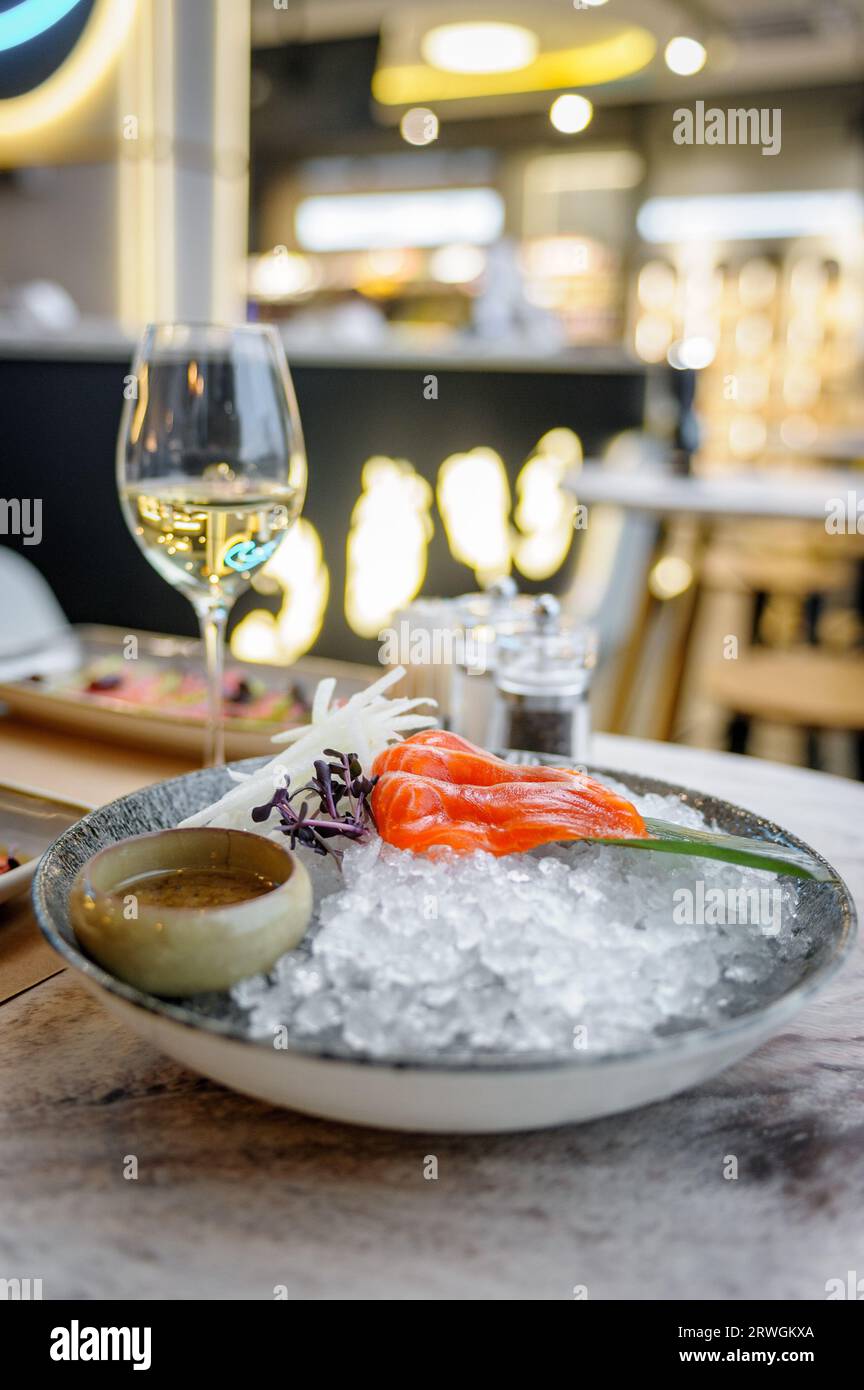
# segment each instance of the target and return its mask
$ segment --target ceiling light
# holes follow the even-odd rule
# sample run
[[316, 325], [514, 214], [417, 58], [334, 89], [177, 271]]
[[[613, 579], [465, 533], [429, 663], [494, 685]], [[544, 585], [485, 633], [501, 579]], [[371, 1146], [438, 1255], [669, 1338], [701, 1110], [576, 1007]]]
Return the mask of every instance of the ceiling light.
[[515, 24], [496, 22], [473, 23], [456, 23], [436, 27], [425, 34], [421, 46], [424, 59], [434, 67], [449, 72], [473, 74], [515, 71], [530, 64], [538, 54], [538, 37], [530, 30]]
[[557, 98], [552, 104], [549, 115], [552, 125], [562, 133], [573, 134], [581, 132], [588, 126], [593, 116], [593, 105], [587, 98], [576, 94], [565, 94]]
[[668, 317], [655, 314], [644, 314], [636, 322], [634, 333], [634, 343], [637, 354], [644, 360], [651, 362], [658, 362], [665, 359], [672, 335], [672, 326]]
[[668, 553], [659, 559], [649, 575], [649, 587], [653, 595], [660, 600], [668, 600], [678, 597], [690, 587], [694, 577], [691, 565], [682, 557]]
[[704, 67], [707, 57], [706, 48], [697, 40], [684, 36], [678, 36], [671, 39], [666, 47], [664, 55], [667, 67], [677, 75], [688, 76], [696, 74]]
[[729, 428], [729, 449], [736, 457], [753, 458], [765, 448], [767, 441], [767, 428], [765, 422], [760, 415], [745, 415], [736, 416], [731, 422]]
[[646, 242], [676, 243], [768, 238], [786, 238], [824, 234], [827, 227], [836, 235], [847, 231], [859, 236], [864, 213], [864, 199], [857, 190], [821, 190], [811, 191], [726, 194], [651, 198], [644, 203], [637, 214], [637, 229]]
[[433, 253], [430, 259], [430, 270], [433, 277], [442, 284], [466, 284], [475, 280], [483, 273], [486, 263], [486, 255], [480, 247], [464, 244], [451, 244], [440, 248]]
[[667, 359], [672, 367], [678, 370], [700, 370], [709, 366], [714, 359], [716, 351], [715, 344], [709, 337], [702, 335], [695, 335], [686, 338], [672, 345], [667, 354]]
[[249, 291], [252, 297], [264, 302], [276, 302], [301, 296], [310, 292], [318, 286], [319, 278], [315, 266], [304, 256], [290, 252], [284, 247], [278, 247], [271, 252], [251, 260], [249, 275]]
[[[535, 58], [516, 68], [504, 67], [500, 59], [492, 66], [493, 44], [479, 56], [477, 71], [465, 71], [467, 48], [460, 47], [461, 67], [444, 69], [432, 61], [424, 46], [423, 61], [407, 61], [405, 52], [385, 40], [372, 83], [373, 98], [384, 106], [434, 105], [443, 101], [497, 97], [518, 93], [555, 92], [618, 81], [646, 68], [655, 55], [657, 44], [651, 32], [637, 25], [606, 26], [603, 37], [561, 49], [538, 49]], [[464, 25], [463, 30], [482, 27]]]
[[314, 195], [300, 201], [295, 214], [296, 238], [303, 250], [318, 251], [439, 246], [452, 243], [491, 244], [501, 235], [504, 221], [503, 201], [497, 190], [486, 187], [449, 188], [358, 194]]
[[601, 151], [584, 150], [536, 156], [528, 160], [525, 167], [524, 186], [526, 199], [597, 190], [621, 190], [634, 187], [642, 181], [645, 171], [645, 163], [641, 155], [629, 149], [605, 149]]
[[435, 141], [439, 133], [439, 124], [438, 119], [434, 112], [424, 107], [413, 107], [404, 113], [400, 122], [400, 132], [404, 140], [408, 143], [415, 146], [425, 146]]
[[672, 266], [662, 261], [652, 261], [645, 264], [639, 272], [637, 284], [637, 291], [640, 304], [646, 309], [654, 311], [671, 309], [675, 296], [677, 285], [676, 273]]

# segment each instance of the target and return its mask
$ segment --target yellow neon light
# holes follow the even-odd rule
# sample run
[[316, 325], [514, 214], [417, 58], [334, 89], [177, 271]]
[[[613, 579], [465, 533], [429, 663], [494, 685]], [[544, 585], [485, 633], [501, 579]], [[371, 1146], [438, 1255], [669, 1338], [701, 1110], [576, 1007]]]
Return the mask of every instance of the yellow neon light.
[[552, 576], [565, 561], [573, 541], [573, 497], [562, 487], [565, 476], [580, 466], [582, 459], [581, 441], [574, 432], [564, 427], [548, 431], [539, 441], [535, 452], [522, 468], [516, 482], [517, 503], [513, 517], [520, 532], [513, 540], [514, 557], [517, 568], [530, 580], [540, 580]]
[[239, 660], [285, 665], [291, 665], [312, 646], [321, 630], [329, 596], [329, 572], [324, 560], [321, 540], [314, 526], [305, 518], [300, 518], [255, 580], [254, 588], [268, 593], [274, 586], [282, 595], [282, 604], [277, 615], [265, 609], [254, 609], [247, 613], [233, 632], [230, 644], [231, 653]]
[[366, 460], [361, 473], [362, 491], [353, 509], [346, 550], [345, 614], [350, 628], [361, 636], [374, 638], [388, 624], [394, 612], [409, 603], [419, 592], [426, 574], [428, 546], [433, 530], [430, 512], [433, 496], [431, 487], [408, 461], [379, 456]]
[[440, 466], [437, 484], [437, 500], [451, 552], [455, 559], [473, 569], [479, 582], [484, 586], [509, 573], [511, 566], [511, 543], [509, 525], [511, 498], [507, 473], [500, 455], [490, 448], [480, 446], [467, 453], [450, 455]]
[[0, 101], [0, 150], [4, 141], [17, 139], [49, 124], [62, 116], [66, 116], [85, 99], [104, 78], [127, 36], [138, 0], [98, 0], [91, 17], [75, 47], [61, 66], [42, 83], [31, 91]]
[[383, 105], [401, 105], [542, 91], [574, 86], [589, 86], [618, 80], [642, 70], [653, 59], [657, 42], [648, 31], [637, 26], [628, 26], [610, 38], [577, 47], [543, 53], [525, 67], [515, 71], [468, 74], [442, 71], [423, 63], [380, 67], [372, 79], [373, 97]]

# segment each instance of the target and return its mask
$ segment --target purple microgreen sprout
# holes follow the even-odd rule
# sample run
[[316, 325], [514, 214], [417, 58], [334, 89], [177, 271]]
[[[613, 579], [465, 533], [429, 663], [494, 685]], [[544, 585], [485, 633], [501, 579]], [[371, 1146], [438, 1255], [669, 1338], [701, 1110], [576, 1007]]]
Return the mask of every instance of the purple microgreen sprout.
[[[292, 850], [299, 844], [319, 854], [330, 854], [341, 864], [343, 851], [327, 842], [340, 835], [355, 842], [364, 842], [375, 824], [368, 798], [378, 778], [365, 778], [357, 755], [324, 748], [325, 757], [313, 763], [315, 775], [307, 784], [290, 793], [287, 783], [276, 790], [271, 801], [251, 810], [252, 819], [257, 823], [266, 822], [275, 809], [280, 819], [279, 830], [287, 836]], [[297, 797], [304, 797], [298, 809], [292, 804]], [[339, 807], [344, 800], [348, 808]]]

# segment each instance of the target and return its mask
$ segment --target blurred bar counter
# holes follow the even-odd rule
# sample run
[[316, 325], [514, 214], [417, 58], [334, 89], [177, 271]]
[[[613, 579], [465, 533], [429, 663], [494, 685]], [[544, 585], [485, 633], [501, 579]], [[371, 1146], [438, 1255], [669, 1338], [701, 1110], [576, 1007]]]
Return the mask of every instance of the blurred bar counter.
[[[508, 509], [518, 507], [518, 474], [550, 429], [575, 432], [586, 456], [599, 456], [615, 434], [643, 427], [649, 383], [683, 375], [647, 367], [614, 350], [514, 351], [505, 343], [442, 348], [287, 347], [302, 418], [309, 461], [309, 484], [304, 516], [320, 542], [319, 588], [330, 591], [322, 626], [311, 650], [321, 655], [361, 661], [374, 660], [377, 643], [346, 618], [346, 542], [364, 490], [363, 465], [370, 459], [405, 461], [402, 476], [420, 475], [420, 520], [426, 532], [423, 593], [451, 596], [477, 588], [476, 570], [456, 557], [434, 495], [444, 461], [480, 449], [500, 457], [498, 490], [472, 498], [471, 526], [497, 525], [504, 535], [512, 524]], [[4, 537], [43, 572], [72, 622], [94, 622], [184, 634], [193, 632], [191, 610], [183, 598], [162, 583], [137, 551], [120, 514], [113, 477], [116, 437], [133, 345], [118, 333], [49, 340], [4, 338], [0, 332], [0, 417], [4, 422], [2, 494], [43, 499], [42, 544], [26, 545], [14, 537]], [[574, 545], [554, 573], [531, 579], [516, 575], [526, 592], [564, 588], [572, 575]], [[240, 599], [238, 618], [251, 607], [277, 609], [291, 601], [289, 573], [283, 594]], [[296, 585], [312, 583], [297, 565]], [[394, 607], [402, 602], [394, 574]]]

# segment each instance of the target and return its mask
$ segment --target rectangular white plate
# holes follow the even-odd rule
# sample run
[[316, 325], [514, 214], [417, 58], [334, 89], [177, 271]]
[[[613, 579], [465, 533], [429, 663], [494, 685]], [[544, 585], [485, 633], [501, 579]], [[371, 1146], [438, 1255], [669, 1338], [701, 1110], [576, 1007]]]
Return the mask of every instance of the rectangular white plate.
[[23, 859], [19, 867], [0, 875], [0, 904], [7, 901], [28, 887], [39, 859], [45, 850], [61, 832], [76, 822], [93, 807], [88, 805], [57, 798], [50, 793], [18, 784], [0, 783], [0, 846], [3, 850]]

